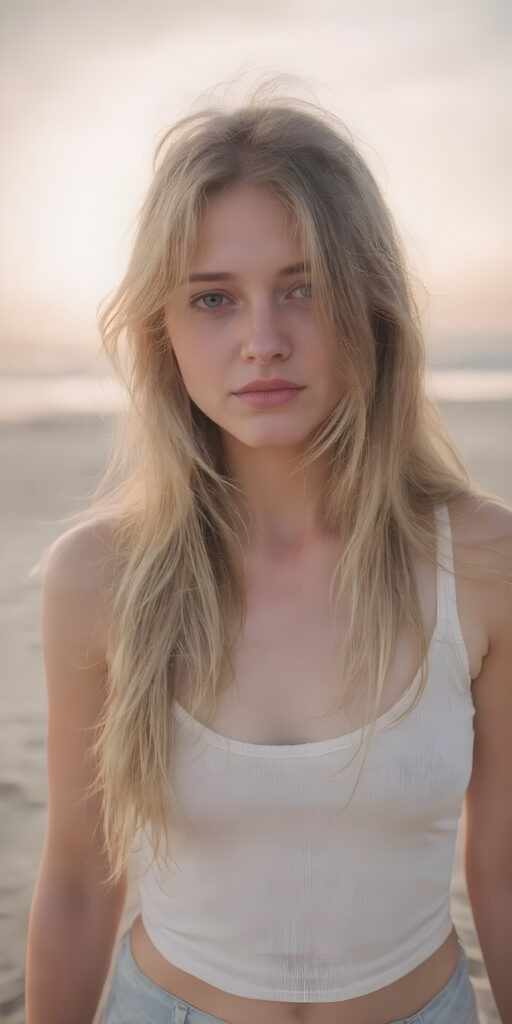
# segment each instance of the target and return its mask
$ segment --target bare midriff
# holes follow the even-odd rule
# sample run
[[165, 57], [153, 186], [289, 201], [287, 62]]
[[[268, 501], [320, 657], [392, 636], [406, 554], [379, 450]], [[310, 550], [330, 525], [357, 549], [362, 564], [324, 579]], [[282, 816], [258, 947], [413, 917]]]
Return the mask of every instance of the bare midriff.
[[178, 968], [163, 957], [150, 940], [139, 913], [132, 925], [130, 935], [130, 946], [133, 958], [140, 971], [154, 984], [194, 1007], [229, 1024], [288, 1024], [299, 1021], [303, 1024], [387, 1024], [416, 1014], [447, 984], [457, 967], [460, 948], [455, 926], [439, 948], [423, 962], [401, 978], [382, 988], [366, 995], [341, 1001], [324, 1003], [298, 1003], [244, 998], [219, 989]]

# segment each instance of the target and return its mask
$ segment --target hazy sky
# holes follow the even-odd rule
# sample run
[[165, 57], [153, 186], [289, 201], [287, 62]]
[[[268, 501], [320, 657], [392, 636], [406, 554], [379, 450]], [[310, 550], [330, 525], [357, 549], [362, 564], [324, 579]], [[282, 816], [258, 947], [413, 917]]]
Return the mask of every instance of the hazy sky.
[[430, 330], [439, 340], [447, 334], [506, 334], [512, 332], [510, 179], [511, 175], [512, 23], [510, 4], [496, 0], [353, 0], [259, 0], [255, 3], [230, 0], [82, 0], [0, 0], [1, 115], [4, 135], [0, 168], [0, 214], [2, 226], [0, 261], [1, 340], [3, 347], [99, 346], [94, 312], [101, 297], [116, 286], [126, 259], [136, 213], [148, 182], [154, 145], [163, 128], [197, 101], [199, 93], [243, 71], [246, 84], [267, 73], [287, 72], [303, 77], [307, 84], [301, 93], [326, 105], [346, 121], [382, 185], [426, 292]]

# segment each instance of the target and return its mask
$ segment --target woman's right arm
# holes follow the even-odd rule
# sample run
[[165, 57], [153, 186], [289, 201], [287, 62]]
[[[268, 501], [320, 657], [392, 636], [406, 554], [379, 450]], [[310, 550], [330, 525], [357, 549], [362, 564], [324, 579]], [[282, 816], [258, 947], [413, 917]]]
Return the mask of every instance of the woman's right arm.
[[41, 638], [48, 699], [47, 753], [48, 797], [47, 830], [29, 915], [26, 961], [26, 1024], [92, 1024], [107, 975], [126, 894], [126, 873], [117, 886], [106, 893], [99, 884], [107, 877], [108, 867], [101, 852], [100, 797], [84, 800], [81, 795], [92, 779], [91, 765], [86, 755], [92, 739], [91, 727], [95, 724], [102, 707], [106, 677], [107, 610], [103, 605], [104, 555], [108, 541], [104, 527], [85, 525], [63, 534], [52, 547], [43, 577]]

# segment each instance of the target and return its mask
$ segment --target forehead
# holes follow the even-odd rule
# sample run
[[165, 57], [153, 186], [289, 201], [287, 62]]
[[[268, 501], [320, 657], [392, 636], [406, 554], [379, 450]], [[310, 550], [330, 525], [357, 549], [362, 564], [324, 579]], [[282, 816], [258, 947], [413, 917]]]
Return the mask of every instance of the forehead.
[[[270, 189], [264, 186], [241, 183], [229, 187], [208, 197], [199, 226], [196, 245], [193, 251], [191, 263], [193, 270], [200, 263], [203, 270], [236, 270], [236, 261], [265, 258], [282, 260], [284, 255], [298, 254], [300, 247], [297, 221]], [[224, 261], [223, 265], [205, 266], [212, 261]]]

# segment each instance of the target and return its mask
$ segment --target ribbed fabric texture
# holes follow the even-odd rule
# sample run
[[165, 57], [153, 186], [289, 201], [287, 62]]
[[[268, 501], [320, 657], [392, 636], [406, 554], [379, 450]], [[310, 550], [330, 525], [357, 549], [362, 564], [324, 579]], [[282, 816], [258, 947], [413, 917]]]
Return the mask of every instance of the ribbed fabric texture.
[[[155, 947], [176, 966], [225, 991], [242, 997], [299, 1002], [333, 1002], [370, 993], [405, 975], [435, 951], [451, 932], [450, 888], [457, 828], [472, 767], [474, 709], [468, 660], [457, 612], [454, 577], [437, 569], [437, 622], [427, 657], [428, 683], [416, 708], [401, 723], [395, 720], [415, 698], [420, 672], [397, 703], [379, 718], [357, 789], [346, 809], [360, 766], [359, 757], [343, 772], [362, 731], [329, 740], [282, 746], [256, 744], [227, 738], [198, 723], [177, 702], [175, 706], [176, 744], [171, 780], [183, 815], [173, 815], [170, 832], [174, 863], [151, 865], [149, 833], [141, 832], [146, 871], [139, 882], [143, 923]], [[450, 520], [446, 504], [437, 508], [438, 553], [444, 567], [453, 568]]]

